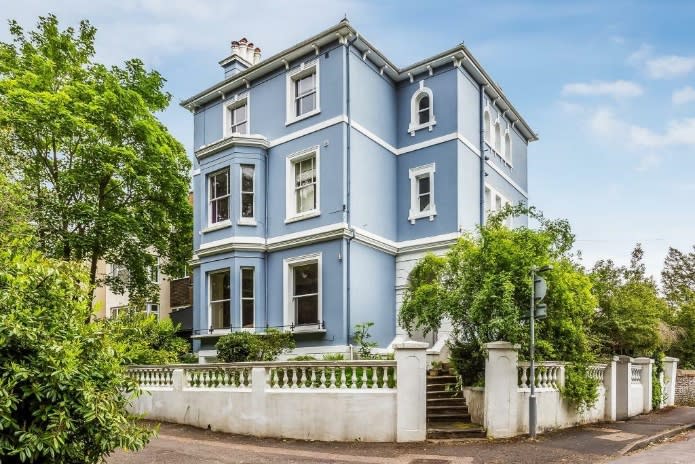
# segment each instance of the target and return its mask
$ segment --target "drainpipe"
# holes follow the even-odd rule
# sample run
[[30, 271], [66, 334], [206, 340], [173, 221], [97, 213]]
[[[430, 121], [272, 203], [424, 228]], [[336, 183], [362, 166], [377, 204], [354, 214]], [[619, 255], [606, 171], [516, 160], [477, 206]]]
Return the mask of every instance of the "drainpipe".
[[[267, 245], [267, 240], [269, 232], [268, 229], [268, 200], [269, 186], [268, 182], [269, 174], [269, 156], [266, 148], [265, 155], [265, 164], [264, 175], [265, 179], [264, 192], [264, 203], [265, 207], [264, 216], [264, 232], [265, 242]], [[269, 312], [268, 305], [268, 284], [269, 280], [268, 275], [268, 262], [269, 254], [266, 249], [264, 252], [264, 308], [266, 331], [269, 325], [268, 316]]]
[[481, 228], [484, 224], [485, 218], [485, 163], [487, 157], [485, 147], [485, 132], [483, 119], [484, 105], [484, 97], [486, 84], [480, 84], [479, 89], [479, 116], [480, 138], [479, 144], [480, 146], [480, 210], [479, 221]]
[[347, 227], [350, 232], [350, 236], [345, 239], [345, 246], [346, 296], [346, 344], [350, 344], [350, 333], [351, 321], [350, 317], [351, 307], [351, 242], [354, 237], [354, 232], [351, 228], [350, 223], [351, 180], [351, 102], [350, 79], [350, 48], [359, 37], [357, 32], [354, 38], [347, 41], [346, 49], [346, 75], [345, 79], [346, 85], [346, 109], [347, 125], [346, 148], [346, 189], [345, 194], [344, 217]]

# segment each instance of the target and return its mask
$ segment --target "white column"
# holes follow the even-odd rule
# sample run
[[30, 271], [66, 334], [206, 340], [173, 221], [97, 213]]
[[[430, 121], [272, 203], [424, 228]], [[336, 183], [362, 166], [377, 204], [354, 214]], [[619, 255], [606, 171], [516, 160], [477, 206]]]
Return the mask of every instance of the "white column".
[[397, 442], [424, 441], [427, 434], [426, 411], [426, 355], [427, 343], [411, 341], [407, 341], [393, 344], [395, 352], [397, 384], [397, 399], [396, 436]]
[[616, 364], [616, 420], [622, 420], [629, 417], [629, 409], [631, 394], [631, 373], [632, 359], [628, 356], [618, 356]]
[[185, 382], [184, 369], [174, 369], [172, 375], [172, 382], [173, 390], [178, 392], [183, 391], [185, 386]]
[[633, 359], [633, 364], [641, 366], [641, 382], [643, 394], [643, 413], [649, 413], [652, 409], [652, 372], [654, 360], [649, 358], [641, 357]]
[[519, 412], [518, 397], [518, 346], [504, 341], [499, 341], [485, 344], [488, 353], [485, 365], [485, 425], [488, 437], [497, 438], [513, 437], [519, 433], [517, 420]]
[[609, 359], [605, 372], [604, 370], [604, 378], [603, 382], [605, 390], [605, 410], [604, 417], [606, 421], [616, 421], [617, 391], [617, 365], [618, 357], [614, 356]]
[[668, 357], [664, 357], [663, 362], [664, 386], [664, 391], [666, 394], [666, 399], [665, 406], [673, 406], [675, 403], [675, 394], [678, 358]]

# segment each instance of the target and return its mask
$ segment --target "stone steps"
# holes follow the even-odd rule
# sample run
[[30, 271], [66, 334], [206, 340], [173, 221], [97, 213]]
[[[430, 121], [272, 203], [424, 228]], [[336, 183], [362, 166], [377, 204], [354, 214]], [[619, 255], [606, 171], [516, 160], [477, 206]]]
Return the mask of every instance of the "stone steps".
[[443, 365], [438, 375], [431, 375], [427, 377], [427, 439], [460, 439], [481, 438], [485, 437], [485, 433], [480, 425], [472, 424], [467, 405], [461, 391], [457, 391], [457, 377], [449, 373], [448, 365]]

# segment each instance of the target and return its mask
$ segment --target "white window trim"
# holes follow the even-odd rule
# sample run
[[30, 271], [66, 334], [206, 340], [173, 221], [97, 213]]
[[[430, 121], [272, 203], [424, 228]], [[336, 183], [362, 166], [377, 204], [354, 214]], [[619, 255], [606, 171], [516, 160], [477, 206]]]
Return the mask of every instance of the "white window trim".
[[323, 294], [322, 283], [323, 285], [322, 264], [322, 253], [320, 252], [300, 256], [283, 259], [283, 325], [287, 331], [291, 325], [294, 324], [294, 332], [325, 332], [325, 330], [319, 326], [302, 326], [296, 325], [296, 321], [294, 321], [294, 314], [292, 302], [292, 293], [293, 281], [291, 271], [293, 267], [299, 265], [317, 263], [318, 267], [317, 271], [318, 279], [318, 313], [317, 318], [320, 324], [323, 320], [322, 307]]
[[[241, 266], [239, 273], [239, 322], [240, 330], [244, 331], [255, 332], [256, 304], [256, 271], [255, 267], [251, 266]], [[245, 298], [243, 296], [243, 270], [252, 270], [253, 274], [252, 284], [253, 288], [253, 295], [252, 299], [253, 303], [253, 327], [249, 328], [243, 327], [243, 302]]]
[[228, 166], [212, 172], [206, 175], [206, 186], [205, 184], [207, 201], [207, 219], [208, 227], [202, 232], [208, 232], [222, 228], [227, 227], [231, 225], [231, 211], [228, 211], [228, 219], [217, 222], [212, 222], [212, 201], [217, 200], [222, 197], [214, 199], [211, 198], [211, 178], [216, 175], [225, 171], [227, 172], [227, 177], [228, 181], [227, 190], [228, 191], [227, 198], [229, 198], [228, 204], [228, 208], [231, 209], [231, 168]]
[[[416, 131], [427, 127], [430, 132], [436, 124], [433, 107], [434, 101], [432, 90], [424, 86], [424, 81], [419, 81], [419, 87], [413, 94], [411, 98], [411, 116], [410, 123], [408, 127], [408, 131], [412, 137], [414, 136]], [[421, 124], [419, 122], [419, 110], [418, 106], [419, 98], [424, 92], [429, 98], [429, 119], [427, 123]]]
[[[412, 225], [418, 219], [428, 217], [431, 222], [437, 214], [435, 200], [435, 183], [434, 174], [436, 171], [436, 163], [431, 163], [418, 167], [410, 168], [409, 172], [411, 201], [408, 219]], [[426, 174], [430, 176], [430, 207], [424, 211], [419, 211], [419, 204], [417, 178]]]
[[494, 146], [493, 148], [495, 152], [503, 158], [502, 153], [503, 138], [502, 131], [502, 127], [499, 116], [498, 116], [493, 125], [494, 131], [493, 142]]
[[[320, 215], [320, 183], [321, 179], [320, 162], [320, 147], [317, 145], [290, 155], [286, 159], [286, 216], [285, 223], [289, 223], [310, 218], [315, 217]], [[294, 190], [295, 185], [294, 172], [294, 164], [308, 158], [312, 157], [314, 154], [316, 161], [316, 205], [315, 209], [299, 213], [296, 212], [296, 202]]]
[[[207, 326], [206, 330], [209, 331], [212, 326], [212, 305], [213, 301], [211, 299], [212, 292], [211, 283], [211, 276], [218, 273], [229, 272], [230, 276], [230, 293], [229, 298], [231, 312], [232, 293], [231, 282], [231, 269], [227, 268], [222, 268], [207, 272], [206, 276], [207, 280]], [[225, 334], [232, 331], [228, 328], [213, 328], [212, 333], [215, 334]], [[215, 302], [225, 301], [227, 300], [215, 300]], [[232, 323], [230, 313], [230, 324]]]
[[[239, 212], [238, 225], [255, 226], [257, 225], [256, 218], [256, 198], [257, 188], [256, 177], [257, 165], [250, 163], [244, 163], [239, 165]], [[243, 166], [253, 166], [253, 192], [252, 190], [253, 198], [253, 217], [248, 218], [242, 216], [243, 208], [243, 197], [242, 193], [243, 183]]]
[[[487, 219], [490, 215], [499, 211], [496, 206], [496, 197], [500, 197], [503, 209], [507, 205], [512, 205], [512, 202], [504, 195], [490, 185], [486, 183], [485, 185], [485, 189], [490, 191], [490, 200], [488, 205], [486, 202], [485, 218]], [[505, 225], [511, 228], [512, 218], [510, 217], [505, 220]]]
[[[304, 62], [297, 68], [291, 72], [287, 72], [286, 83], [286, 126], [320, 113], [320, 77], [319, 60], [315, 59], [311, 61]], [[316, 105], [315, 109], [299, 116], [296, 115], [295, 102], [295, 89], [294, 82], [299, 78], [312, 73], [315, 73], [316, 99]]]
[[162, 317], [160, 316], [161, 306], [157, 303], [146, 303], [145, 314], [150, 315], [154, 314], [151, 309], [154, 304], [158, 307], [156, 314], [157, 319], [159, 319]]
[[510, 168], [513, 167], [513, 162], [512, 164], [513, 156], [513, 152], [512, 135], [510, 131], [509, 127], [507, 127], [504, 134], [503, 141], [503, 157], [506, 163]]
[[[239, 135], [243, 136], [251, 134], [250, 99], [249, 91], [244, 93], [235, 95], [224, 103], [223, 112], [223, 128], [224, 138], [227, 138], [233, 135]], [[230, 110], [232, 110], [245, 104], [246, 106], [246, 115], [247, 133], [235, 133], [231, 132]]]

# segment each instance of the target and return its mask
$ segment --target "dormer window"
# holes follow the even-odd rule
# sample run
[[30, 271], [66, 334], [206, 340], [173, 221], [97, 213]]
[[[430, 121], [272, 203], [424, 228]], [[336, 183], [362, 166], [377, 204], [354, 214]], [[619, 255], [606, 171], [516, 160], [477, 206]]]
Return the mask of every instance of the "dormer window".
[[420, 86], [411, 98], [411, 118], [408, 130], [412, 137], [416, 131], [424, 128], [428, 128], [431, 131], [436, 122], [434, 117], [433, 106], [433, 95], [431, 89], [424, 87], [424, 81], [420, 81]]
[[225, 112], [224, 116], [225, 122], [225, 137], [228, 137], [232, 135], [245, 135], [249, 134], [249, 98], [247, 94], [241, 97], [237, 96], [225, 105]]
[[297, 121], [314, 115], [320, 112], [319, 64], [317, 60], [310, 63], [304, 63], [296, 70], [288, 74], [287, 81], [287, 117], [286, 124], [290, 124]]

